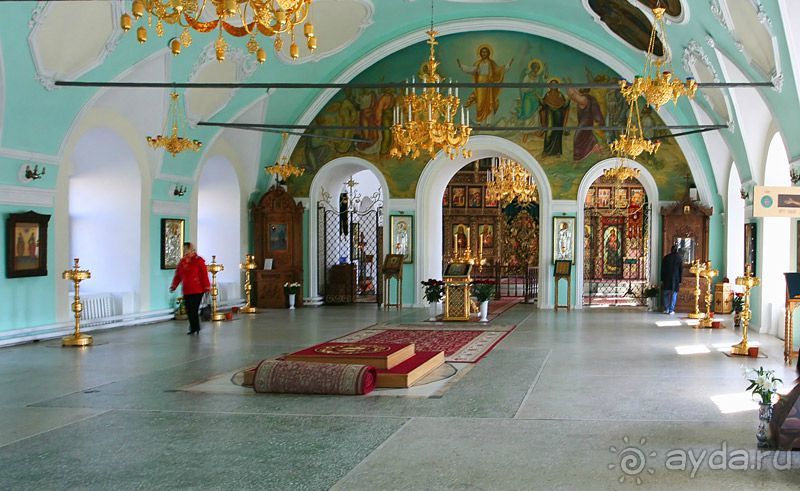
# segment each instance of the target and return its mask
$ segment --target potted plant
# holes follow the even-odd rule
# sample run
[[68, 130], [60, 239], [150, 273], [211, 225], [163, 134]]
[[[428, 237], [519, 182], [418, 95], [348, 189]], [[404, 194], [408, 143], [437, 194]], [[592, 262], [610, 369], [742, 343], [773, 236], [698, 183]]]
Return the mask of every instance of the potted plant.
[[444, 296], [444, 281], [431, 278], [421, 283], [424, 288], [424, 295], [426, 300], [429, 304], [430, 316], [429, 320], [435, 320], [437, 315], [437, 304], [441, 301]]
[[764, 448], [768, 446], [768, 438], [766, 432], [766, 426], [771, 419], [772, 413], [772, 401], [782, 380], [776, 377], [773, 370], [767, 370], [760, 366], [758, 369], [745, 369], [745, 377], [750, 383], [746, 390], [750, 391], [759, 404], [759, 424], [756, 436], [759, 448]]
[[295, 309], [295, 302], [296, 294], [301, 286], [301, 283], [297, 282], [288, 282], [284, 284], [284, 292], [288, 295], [289, 299], [289, 309]]
[[739, 327], [741, 320], [741, 314], [743, 310], [744, 306], [744, 293], [735, 293], [732, 302], [732, 307], [734, 312], [734, 316], [733, 318], [735, 327]]
[[488, 322], [488, 307], [489, 301], [495, 292], [495, 284], [494, 280], [488, 279], [477, 279], [472, 282], [472, 292], [480, 306], [480, 322]]
[[644, 298], [648, 300], [647, 301], [649, 309], [653, 311], [657, 310], [657, 299], [660, 289], [657, 285], [650, 285], [644, 289], [643, 294]]

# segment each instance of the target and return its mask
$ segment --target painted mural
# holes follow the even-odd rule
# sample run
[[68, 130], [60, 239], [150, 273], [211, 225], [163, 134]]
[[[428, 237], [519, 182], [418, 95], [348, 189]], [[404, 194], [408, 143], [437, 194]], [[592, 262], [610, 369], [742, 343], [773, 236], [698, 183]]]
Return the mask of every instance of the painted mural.
[[[627, 115], [627, 104], [617, 90], [545, 88], [526, 89], [486, 88], [461, 91], [461, 98], [470, 111], [475, 134], [490, 134], [509, 139], [527, 149], [546, 171], [555, 199], [575, 199], [580, 181], [586, 171], [599, 161], [609, 157], [608, 144], [618, 136], [618, 132], [594, 130], [566, 131], [547, 128], [565, 126], [624, 126]], [[307, 169], [304, 176], [290, 180], [290, 190], [296, 196], [307, 196], [314, 175], [324, 163], [343, 156], [355, 156], [371, 161], [384, 173], [392, 198], [413, 198], [418, 178], [429, 159], [427, 153], [415, 160], [390, 158], [392, 110], [397, 94], [390, 89], [345, 89], [337, 94], [314, 119], [312, 125], [368, 128], [380, 126], [384, 129], [359, 129], [315, 130], [318, 134], [366, 140], [362, 142], [302, 137], [291, 157], [292, 162]], [[610, 82], [618, 80], [618, 75], [602, 63], [558, 42], [522, 33], [488, 31], [442, 36], [437, 52], [441, 62], [440, 71], [445, 77], [464, 82], [480, 81], [583, 82]], [[639, 161], [650, 169], [656, 180], [663, 200], [680, 199], [684, 192], [688, 166], [678, 144], [668, 137], [655, 157], [647, 156]], [[421, 43], [400, 51], [375, 64], [356, 78], [355, 83], [398, 82], [417, 74], [429, 48]], [[642, 112], [642, 122], [645, 127], [664, 124], [656, 112], [648, 109]], [[481, 126], [539, 127], [535, 130], [481, 131]]]

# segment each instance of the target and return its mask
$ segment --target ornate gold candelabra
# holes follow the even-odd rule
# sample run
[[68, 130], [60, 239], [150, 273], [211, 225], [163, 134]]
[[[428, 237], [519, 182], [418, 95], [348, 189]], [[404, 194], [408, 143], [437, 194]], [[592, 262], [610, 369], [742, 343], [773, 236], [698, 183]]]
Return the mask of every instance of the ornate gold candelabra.
[[73, 268], [62, 273], [62, 278], [74, 282], [74, 298], [71, 309], [74, 313], [75, 322], [73, 335], [62, 337], [62, 346], [90, 346], [93, 342], [92, 336], [80, 333], [80, 319], [83, 306], [79, 294], [79, 285], [81, 281], [92, 278], [90, 270], [83, 270], [79, 269], [79, 258], [74, 258], [74, 264]]
[[706, 263], [696, 260], [690, 268], [690, 272], [696, 276], [696, 284], [694, 292], [695, 298], [695, 308], [694, 312], [689, 313], [688, 316], [691, 319], [705, 319], [706, 314], [699, 311], [699, 302], [701, 294], [700, 283], [700, 276], [704, 274], [706, 267]]
[[703, 328], [711, 328], [713, 324], [711, 311], [712, 301], [712, 294], [711, 287], [713, 278], [718, 275], [718, 270], [713, 269], [710, 261], [705, 262], [705, 267], [701, 275], [707, 280], [707, 289], [705, 297], [707, 307], [704, 319], [701, 320], [698, 325]]
[[257, 265], [255, 261], [254, 255], [247, 254], [245, 263], [241, 263], [239, 267], [244, 271], [245, 275], [244, 289], [246, 300], [246, 305], [240, 309], [240, 312], [251, 314], [256, 313], [256, 308], [252, 306], [251, 297], [252, 286], [251, 283], [251, 271], [257, 268]]
[[752, 288], [760, 285], [760, 279], [752, 275], [750, 264], [745, 267], [745, 276], [736, 278], [736, 284], [744, 287], [744, 304], [741, 315], [741, 319], [743, 336], [742, 340], [738, 344], [731, 346], [731, 354], [745, 356], [749, 355], [748, 336], [748, 328], [751, 317], [750, 300], [750, 293]]
[[212, 255], [212, 262], [207, 269], [212, 275], [211, 293], [212, 303], [212, 310], [211, 321], [219, 321], [224, 320], [225, 316], [223, 312], [218, 312], [217, 305], [218, 290], [216, 276], [218, 273], [224, 270], [224, 265], [216, 263], [216, 256]]

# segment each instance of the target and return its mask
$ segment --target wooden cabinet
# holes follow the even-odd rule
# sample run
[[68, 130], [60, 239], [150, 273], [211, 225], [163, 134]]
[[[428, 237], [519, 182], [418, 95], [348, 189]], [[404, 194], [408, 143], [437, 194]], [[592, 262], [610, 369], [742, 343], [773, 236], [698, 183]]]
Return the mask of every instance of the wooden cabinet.
[[[662, 208], [662, 236], [663, 254], [667, 254], [673, 245], [677, 245], [684, 260], [682, 279], [676, 304], [675, 312], [693, 312], [695, 305], [695, 277], [689, 270], [691, 263], [696, 260], [703, 262], [708, 261], [709, 237], [709, 220], [714, 208], [702, 206], [699, 202], [687, 198], [682, 201]], [[700, 283], [701, 294], [700, 303], [700, 311], [705, 311], [705, 297], [708, 286], [701, 276]]]
[[[272, 270], [259, 269], [254, 271], [256, 298], [256, 306], [262, 308], [283, 308], [288, 306], [288, 297], [283, 290], [283, 285], [288, 282], [302, 282], [303, 275], [302, 262], [302, 227], [303, 205], [295, 202], [289, 193], [279, 186], [273, 186], [252, 209], [254, 231], [255, 259], [260, 268], [264, 267], [265, 259], [272, 259]], [[296, 303], [297, 307], [302, 305], [302, 288]]]

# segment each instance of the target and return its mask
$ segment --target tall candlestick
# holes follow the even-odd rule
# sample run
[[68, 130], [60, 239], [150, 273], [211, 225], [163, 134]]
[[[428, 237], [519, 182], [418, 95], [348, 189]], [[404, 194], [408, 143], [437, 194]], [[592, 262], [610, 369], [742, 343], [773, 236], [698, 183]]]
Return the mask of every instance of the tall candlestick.
[[482, 253], [483, 249], [483, 245], [484, 235], [485, 234], [481, 233], [479, 235], [480, 242], [479, 243], [479, 259], [481, 259], [483, 255]]
[[471, 249], [470, 234], [471, 227], [468, 227], [466, 230], [466, 246], [467, 250]]
[[457, 258], [458, 254], [458, 237], [457, 233], [455, 233], [453, 234], [454, 242], [454, 254]]

